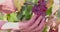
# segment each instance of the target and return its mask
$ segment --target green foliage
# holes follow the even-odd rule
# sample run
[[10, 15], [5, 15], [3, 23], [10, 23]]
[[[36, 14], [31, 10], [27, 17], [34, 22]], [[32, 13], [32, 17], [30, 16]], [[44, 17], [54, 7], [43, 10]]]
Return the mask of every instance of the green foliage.
[[27, 8], [26, 12], [25, 13], [26, 17], [25, 15], [26, 20], [29, 20], [31, 18], [32, 12], [32, 5], [28, 5]]
[[3, 15], [0, 11], [0, 20], [3, 20]]
[[52, 8], [51, 6], [48, 10], [47, 8], [46, 14], [49, 15], [52, 13]]
[[29, 20], [31, 18], [32, 14], [32, 5], [25, 5], [22, 7], [22, 11], [17, 13], [17, 18], [20, 20], [24, 20], [22, 19]]
[[7, 18], [9, 22], [14, 22], [18, 21], [17, 16], [16, 18], [17, 14], [18, 13], [11, 13], [13, 14], [9, 14], [8, 13]]

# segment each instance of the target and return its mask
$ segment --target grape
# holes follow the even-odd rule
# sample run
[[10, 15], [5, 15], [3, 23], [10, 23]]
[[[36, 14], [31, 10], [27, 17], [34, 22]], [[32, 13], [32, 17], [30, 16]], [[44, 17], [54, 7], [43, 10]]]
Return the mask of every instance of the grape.
[[32, 11], [33, 12], [38, 15], [46, 16], [44, 15], [46, 15], [46, 11], [47, 9], [46, 4], [44, 0], [38, 0], [38, 4], [33, 6]]

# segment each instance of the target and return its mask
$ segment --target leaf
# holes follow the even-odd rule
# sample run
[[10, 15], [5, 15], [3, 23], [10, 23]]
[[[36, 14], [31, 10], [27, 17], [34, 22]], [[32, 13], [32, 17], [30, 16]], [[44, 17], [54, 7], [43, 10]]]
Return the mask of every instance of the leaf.
[[8, 20], [9, 22], [13, 22], [18, 21], [17, 16], [16, 18], [17, 14], [18, 13], [13, 13], [8, 15]]
[[46, 12], [47, 15], [50, 15], [52, 12], [52, 7], [50, 7]]
[[7, 14], [4, 14], [3, 19], [3, 20], [7, 20]]
[[3, 20], [4, 15], [0, 12], [0, 20]]
[[23, 19], [28, 20], [31, 18], [32, 13], [31, 9], [32, 11], [32, 5], [26, 5], [22, 7], [22, 11], [20, 12], [18, 12], [17, 17], [19, 20], [25, 20]]
[[17, 19], [22, 21], [25, 15], [21, 14], [23, 13], [18, 12], [17, 15]]
[[21, 12], [18, 12], [17, 14], [17, 18], [22, 21], [25, 15], [26, 7], [27, 6], [23, 6]]
[[31, 18], [32, 14], [32, 5], [28, 5], [27, 8], [26, 13], [25, 11], [25, 16], [26, 20], [29, 20]]

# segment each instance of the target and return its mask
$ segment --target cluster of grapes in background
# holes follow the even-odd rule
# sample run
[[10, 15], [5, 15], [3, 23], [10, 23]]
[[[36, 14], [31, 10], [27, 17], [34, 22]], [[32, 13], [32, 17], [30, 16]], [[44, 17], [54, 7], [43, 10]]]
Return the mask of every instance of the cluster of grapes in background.
[[36, 6], [35, 4], [32, 10], [35, 14], [45, 16], [46, 15], [46, 11], [47, 9], [45, 0], [38, 0], [38, 2]]

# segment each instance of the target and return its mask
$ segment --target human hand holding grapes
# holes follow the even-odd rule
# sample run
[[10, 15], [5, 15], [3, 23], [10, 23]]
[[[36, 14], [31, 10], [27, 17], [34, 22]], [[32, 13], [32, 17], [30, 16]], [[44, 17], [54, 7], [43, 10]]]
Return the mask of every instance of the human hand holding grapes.
[[[33, 17], [29, 20], [24, 22], [19, 22], [19, 24], [15, 26], [19, 26], [18, 25], [20, 26], [18, 28], [20, 29], [14, 28], [8, 28], [8, 29], [19, 30], [23, 32], [38, 32], [42, 31], [45, 25], [46, 20], [45, 22], [45, 20], [46, 19], [41, 16], [37, 17], [39, 16], [36, 15], [32, 16]], [[1, 27], [4, 29], [6, 29], [6, 28]], [[6, 26], [8, 26], [7, 24]], [[13, 25], [13, 24], [12, 23], [12, 25]], [[3, 26], [4, 26], [4, 25], [3, 24]]]
[[[37, 17], [39, 16], [36, 15], [32, 16], [32, 17], [29, 21], [25, 22], [23, 22], [21, 23], [20, 21], [20, 31], [27, 32], [38, 32], [42, 31], [45, 25], [46, 20], [44, 20], [46, 19], [41, 16]], [[22, 25], [21, 26], [21, 24], [22, 24]]]

